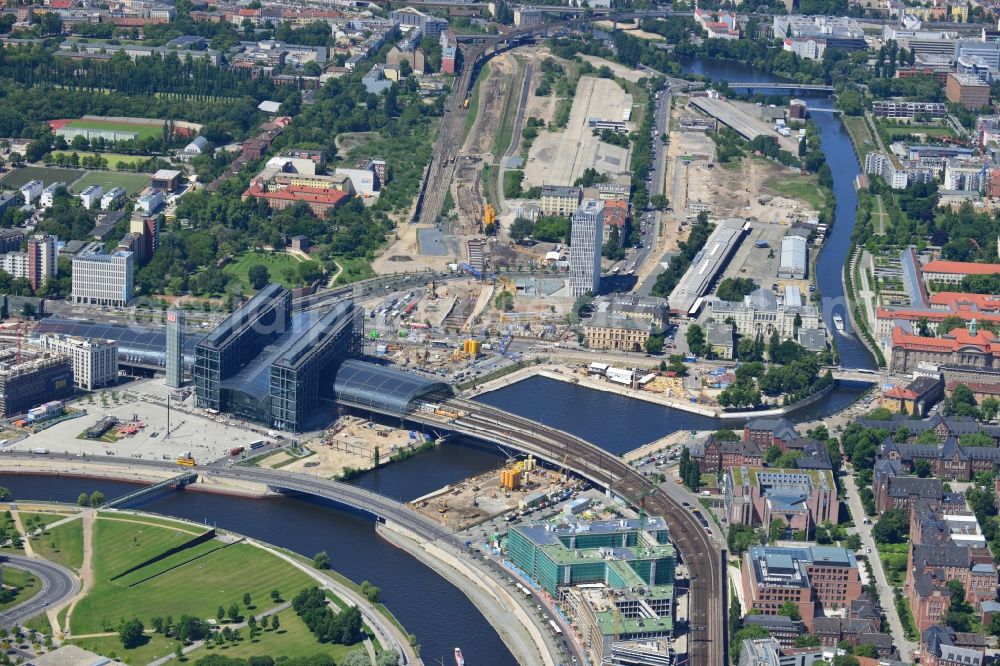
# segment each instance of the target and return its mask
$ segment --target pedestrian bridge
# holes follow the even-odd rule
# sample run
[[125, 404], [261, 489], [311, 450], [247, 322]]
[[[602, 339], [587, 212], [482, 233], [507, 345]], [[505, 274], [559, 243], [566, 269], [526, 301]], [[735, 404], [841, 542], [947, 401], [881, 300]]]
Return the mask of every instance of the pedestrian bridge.
[[729, 89], [757, 89], [780, 90], [819, 91], [826, 92], [834, 92], [834, 87], [829, 85], [792, 83], [754, 82], [727, 82]]

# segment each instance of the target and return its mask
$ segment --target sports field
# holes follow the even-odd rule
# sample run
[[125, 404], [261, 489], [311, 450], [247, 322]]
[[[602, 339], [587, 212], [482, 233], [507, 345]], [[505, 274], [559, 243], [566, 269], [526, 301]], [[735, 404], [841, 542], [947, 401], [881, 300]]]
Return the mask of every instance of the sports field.
[[150, 158], [146, 156], [129, 155], [113, 153], [98, 153], [86, 151], [60, 150], [52, 151], [53, 158], [62, 155], [68, 156], [75, 152], [81, 159], [85, 157], [92, 157], [98, 155], [108, 161], [108, 168], [114, 170], [118, 170], [124, 165], [128, 165], [148, 159]]
[[117, 186], [123, 188], [130, 196], [134, 196], [140, 191], [150, 184], [151, 178], [150, 174], [140, 174], [99, 171], [92, 171], [87, 173], [74, 183], [70, 188], [71, 193], [78, 194], [88, 186], [96, 184], [102, 186], [105, 191]]
[[163, 132], [163, 124], [155, 125], [137, 124], [119, 121], [90, 119], [75, 119], [62, 124], [62, 127], [81, 129], [107, 130], [123, 132], [135, 132], [140, 138], [161, 137]]
[[41, 180], [45, 186], [60, 181], [71, 184], [85, 174], [85, 170], [48, 167], [39, 167], [29, 166], [11, 170], [0, 182], [2, 186], [12, 189], [18, 189], [25, 184], [33, 180]]

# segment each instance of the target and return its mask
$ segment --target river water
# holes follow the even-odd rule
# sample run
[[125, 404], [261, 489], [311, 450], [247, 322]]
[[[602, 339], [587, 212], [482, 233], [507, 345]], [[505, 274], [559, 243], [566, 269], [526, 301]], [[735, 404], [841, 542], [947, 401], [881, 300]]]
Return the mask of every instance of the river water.
[[[460, 591], [409, 556], [378, 538], [369, 519], [344, 511], [320, 500], [289, 498], [259, 500], [196, 492], [174, 491], [146, 499], [137, 508], [211, 524], [269, 542], [309, 556], [327, 550], [336, 569], [356, 581], [369, 580], [382, 588], [383, 600], [407, 629], [417, 635], [425, 662], [431, 664], [441, 657], [450, 665], [454, 646], [460, 646], [469, 664], [477, 666], [508, 666], [515, 661], [491, 626]], [[680, 429], [714, 429], [721, 423], [709, 418], [553, 380], [536, 378], [481, 396], [482, 400], [587, 438], [609, 451], [620, 453]], [[834, 190], [838, 203], [836, 219], [819, 260], [819, 289], [824, 298], [823, 313], [831, 331], [833, 313], [842, 304], [841, 268], [850, 245], [856, 202], [852, 183], [859, 170], [848, 136], [835, 114], [815, 113], [812, 118], [819, 128], [834, 180]], [[410, 459], [363, 475], [353, 482], [400, 500], [412, 499], [454, 481], [497, 467], [501, 462], [500, 451], [493, 446], [456, 440]], [[10, 488], [15, 498], [74, 502], [80, 493], [101, 489], [109, 498], [125, 494], [135, 485], [104, 480], [35, 476], [0, 475], [0, 485]], [[733, 81], [779, 81], [776, 77], [735, 62], [703, 61], [686, 64], [686, 70]], [[844, 384], [816, 405], [795, 415], [795, 420], [806, 420], [836, 411], [855, 399], [864, 385]], [[852, 337], [841, 337], [839, 343], [843, 364], [848, 367], [875, 367], [865, 348]], [[811, 107], [830, 107], [830, 99], [806, 99]]]

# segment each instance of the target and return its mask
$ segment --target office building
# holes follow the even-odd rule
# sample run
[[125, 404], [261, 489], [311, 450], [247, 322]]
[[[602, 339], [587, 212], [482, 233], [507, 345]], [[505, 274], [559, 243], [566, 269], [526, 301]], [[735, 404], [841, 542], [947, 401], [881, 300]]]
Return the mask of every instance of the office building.
[[424, 36], [437, 40], [442, 32], [449, 26], [447, 21], [408, 6], [390, 12], [390, 20], [402, 26], [406, 26], [412, 29], [416, 28], [421, 30]]
[[727, 470], [725, 499], [727, 516], [731, 524], [761, 525], [770, 526], [774, 520], [785, 524], [789, 533], [811, 534], [814, 526], [827, 521], [837, 525], [839, 517], [838, 495], [831, 471], [811, 469], [803, 470], [750, 467], [732, 467]]
[[58, 240], [55, 236], [36, 234], [28, 239], [28, 244], [26, 256], [27, 264], [27, 277], [33, 290], [38, 290], [47, 280], [56, 276], [58, 271], [57, 260], [58, 256], [57, 247]]
[[116, 385], [118, 370], [118, 346], [116, 341], [75, 337], [56, 333], [47, 333], [37, 337], [38, 345], [47, 351], [63, 354], [71, 359], [74, 385], [82, 390], [91, 390]]
[[710, 321], [705, 324], [705, 330], [706, 342], [717, 358], [732, 360], [731, 359], [735, 358], [736, 346], [737, 345], [735, 332], [735, 328], [732, 324]]
[[164, 204], [165, 200], [162, 191], [153, 191], [139, 197], [136, 203], [136, 210], [145, 215], [151, 215], [157, 212]]
[[575, 298], [589, 293], [597, 295], [600, 289], [603, 215], [604, 201], [585, 199], [572, 217], [571, 231], [570, 266], [570, 295]]
[[202, 408], [235, 414], [252, 421], [285, 430], [296, 431], [303, 430], [307, 419], [316, 416], [319, 396], [332, 390], [335, 371], [344, 360], [361, 354], [364, 310], [349, 300], [340, 301], [324, 314], [300, 312], [293, 316], [291, 308], [291, 291], [272, 283], [264, 288], [205, 337], [195, 348], [194, 376], [196, 404]]
[[950, 73], [947, 78], [946, 89], [946, 97], [949, 102], [962, 105], [970, 109], [978, 109], [989, 105], [990, 95], [990, 88], [988, 84], [979, 78], [971, 75], [958, 73]]
[[6, 418], [27, 413], [29, 409], [46, 402], [63, 399], [72, 395], [74, 389], [72, 364], [68, 356], [58, 353], [28, 350], [19, 351], [13, 348], [0, 350], [0, 417]]
[[89, 186], [82, 191], [79, 196], [82, 204], [84, 208], [89, 209], [93, 208], [95, 204], [99, 205], [103, 192], [103, 188], [99, 185], [95, 184]]
[[980, 59], [992, 73], [1000, 72], [1000, 42], [995, 40], [971, 39], [960, 39], [954, 41], [953, 60], [957, 62], [964, 57], [971, 57]]
[[130, 303], [134, 294], [134, 256], [132, 252], [117, 249], [109, 253], [103, 243], [94, 242], [72, 260], [72, 298], [74, 303], [103, 306], [124, 307]]
[[548, 185], [544, 185], [541, 190], [540, 197], [540, 213], [547, 216], [556, 215], [568, 216], [573, 214], [580, 205], [582, 192], [579, 187]]
[[588, 347], [595, 349], [617, 349], [629, 351], [641, 351], [649, 337], [662, 334], [668, 321], [667, 301], [663, 298], [619, 295], [606, 299], [602, 299], [594, 305], [594, 314], [583, 325]]
[[934, 260], [928, 262], [921, 267], [925, 283], [929, 285], [959, 285], [965, 277], [972, 275], [995, 275], [1000, 274], [1000, 264], [993, 264], [939, 260]]
[[165, 382], [168, 387], [177, 388], [183, 386], [184, 372], [184, 361], [183, 357], [184, 347], [184, 337], [185, 315], [183, 310], [172, 309], [167, 312], [166, 319], [166, 373]]
[[155, 190], [170, 192], [174, 191], [179, 186], [182, 172], [177, 170], [160, 169], [153, 174], [151, 181], [151, 187]]
[[789, 285], [782, 296], [776, 295], [773, 291], [761, 288], [744, 297], [743, 302], [733, 302], [713, 299], [706, 302], [715, 320], [725, 322], [730, 318], [734, 320], [737, 331], [741, 336], [755, 337], [761, 334], [766, 341], [775, 332], [783, 339], [794, 339], [796, 331], [796, 317], [798, 320], [800, 329], [819, 329], [821, 325], [818, 309], [814, 305], [803, 302], [801, 292], [797, 287]]
[[903, 327], [897, 326], [893, 329], [891, 340], [891, 355], [889, 361], [890, 370], [895, 373], [910, 373], [923, 363], [940, 366], [950, 366], [964, 368], [969, 372], [1000, 372], [1000, 338], [986, 330], [977, 330], [973, 318], [968, 328], [957, 328], [947, 333], [938, 333], [939, 337], [925, 337], [904, 331]]
[[798, 608], [802, 621], [811, 634], [815, 618], [831, 611], [842, 611], [863, 594], [857, 561], [853, 553], [844, 548], [811, 546], [795, 547], [771, 547], [753, 546], [745, 553], [741, 574], [744, 597], [748, 607], [746, 612], [756, 611], [764, 615], [779, 615], [784, 604], [791, 602]]

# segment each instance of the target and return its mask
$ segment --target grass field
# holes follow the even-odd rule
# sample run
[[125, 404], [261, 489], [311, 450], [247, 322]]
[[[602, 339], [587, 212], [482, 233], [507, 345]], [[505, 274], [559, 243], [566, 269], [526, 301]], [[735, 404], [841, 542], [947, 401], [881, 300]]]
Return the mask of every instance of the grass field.
[[133, 132], [137, 134], [139, 138], [154, 138], [163, 136], [163, 125], [156, 125], [136, 124], [124, 122], [108, 120], [88, 119], [76, 119], [66, 123], [64, 127], [69, 128], [82, 129], [105, 130], [124, 132]]
[[52, 183], [60, 181], [71, 184], [85, 174], [85, 170], [73, 169], [67, 169], [52, 167], [36, 167], [31, 166], [14, 169], [8, 173], [0, 182], [5, 187], [12, 189], [17, 189], [32, 180], [40, 180], [47, 186]]
[[358, 258], [354, 258], [334, 257], [334, 261], [343, 269], [339, 274], [335, 282], [336, 285], [342, 285], [374, 277], [376, 274], [367, 259], [362, 257]]
[[75, 152], [80, 157], [100, 155], [108, 161], [108, 167], [113, 170], [117, 170], [123, 165], [127, 165], [146, 160], [149, 157], [111, 153], [99, 153], [82, 151], [63, 150], [65, 151], [53, 151], [52, 156], [65, 155], [69, 155]]
[[48, 619], [47, 614], [43, 613], [36, 616], [27, 621], [24, 625], [29, 628], [34, 629], [38, 632], [47, 635], [52, 635], [52, 626]]
[[874, 138], [871, 133], [866, 120], [863, 116], [852, 116], [842, 115], [841, 117], [862, 160], [870, 152], [876, 149], [876, 143]]
[[236, 658], [246, 658], [256, 655], [282, 656], [290, 658], [307, 657], [321, 653], [331, 655], [339, 665], [352, 651], [365, 649], [362, 643], [351, 645], [319, 644], [297, 614], [290, 608], [278, 613], [281, 628], [276, 632], [270, 629], [261, 632], [252, 642], [249, 638], [248, 630], [242, 629], [243, 640], [235, 644], [227, 644], [222, 647], [202, 648], [190, 654], [188, 658], [194, 661], [210, 654], [218, 654]]
[[116, 519], [122, 521], [138, 521], [149, 524], [162, 526], [190, 532], [194, 534], [200, 534], [204, 532], [204, 528], [200, 525], [158, 516], [137, 515], [126, 512], [116, 511], [98, 511], [98, 518]]
[[100, 185], [107, 191], [114, 187], [122, 187], [130, 196], [134, 196], [140, 191], [149, 185], [152, 177], [148, 174], [120, 173], [104, 171], [90, 171], [74, 183], [70, 189], [71, 193], [78, 194], [91, 185]]
[[20, 511], [20, 516], [23, 523], [30, 518], [34, 518], [36, 521], [40, 520], [45, 526], [68, 517], [73, 514], [62, 514], [48, 513], [34, 512]]
[[[273, 606], [269, 594], [275, 588], [289, 597], [312, 582], [306, 574], [250, 545], [238, 544], [211, 553], [128, 589], [109, 579], [151, 558], [191, 540], [192, 534], [150, 524], [98, 519], [95, 525], [94, 550], [101, 555], [95, 559], [95, 584], [91, 591], [77, 606], [71, 618], [72, 629], [75, 634], [96, 633], [115, 625], [121, 617], [135, 616], [147, 624], [155, 616], [188, 614], [203, 618], [214, 617], [218, 607], [236, 603], [242, 606], [243, 593], [250, 593], [258, 613]], [[158, 563], [149, 566], [160, 568]]]
[[194, 561], [222, 548], [225, 544], [217, 539], [213, 539], [182, 550], [147, 566], [114, 579], [114, 583], [123, 587], [128, 587], [139, 584], [148, 579], [171, 569]]
[[82, 565], [83, 557], [83, 543], [82, 520], [76, 520], [54, 528], [31, 540], [32, 548], [39, 556], [67, 567], [75, 571], [79, 571]]
[[769, 178], [765, 183], [765, 187], [778, 195], [803, 201], [813, 209], [819, 211], [824, 203], [824, 196], [819, 187], [815, 175], [797, 175], [784, 174]]
[[113, 654], [118, 659], [128, 664], [139, 665], [147, 664], [158, 659], [172, 654], [179, 642], [159, 634], [147, 634], [149, 640], [143, 645], [132, 650], [124, 650], [117, 635], [74, 640], [71, 643], [91, 651], [108, 656]]
[[4, 567], [3, 576], [3, 582], [5, 586], [15, 586], [24, 588], [10, 602], [4, 603], [0, 603], [0, 612], [4, 611], [15, 606], [26, 602], [39, 593], [42, 589], [39, 579], [29, 572], [16, 568], [12, 566]]
[[260, 264], [265, 266], [270, 274], [270, 281], [279, 283], [289, 288], [297, 285], [285, 279], [283, 273], [286, 268], [295, 269], [301, 260], [298, 256], [281, 252], [271, 253], [266, 251], [258, 253], [251, 251], [245, 253], [224, 268], [225, 273], [240, 280], [244, 288], [248, 292], [254, 291], [250, 284], [248, 277], [248, 271], [253, 265]]

